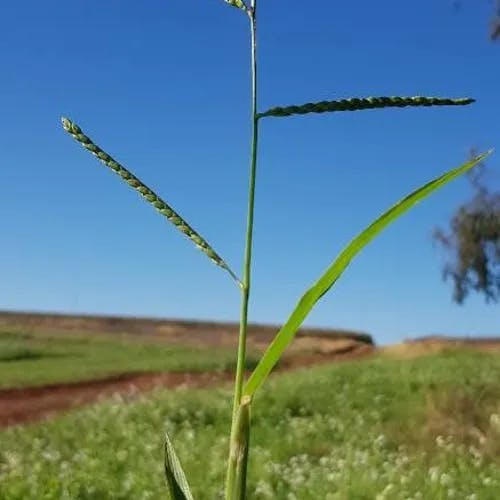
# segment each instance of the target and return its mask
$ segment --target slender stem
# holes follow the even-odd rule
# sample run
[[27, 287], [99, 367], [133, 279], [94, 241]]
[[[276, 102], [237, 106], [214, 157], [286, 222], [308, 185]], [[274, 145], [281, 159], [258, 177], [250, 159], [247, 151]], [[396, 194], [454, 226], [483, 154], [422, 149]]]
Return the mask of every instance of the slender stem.
[[246, 239], [242, 287], [242, 294], [239, 337], [236, 378], [235, 383], [234, 407], [233, 409], [235, 414], [240, 403], [245, 367], [247, 326], [248, 312], [248, 304], [250, 295], [251, 279], [251, 266], [253, 233], [254, 206], [256, 173], [258, 138], [257, 97], [257, 88], [256, 41], [256, 35], [255, 12], [254, 9], [250, 15], [252, 34], [252, 140], [249, 185]]
[[254, 205], [258, 142], [257, 87], [256, 31], [256, 0], [252, 0], [251, 8], [247, 11], [250, 19], [251, 31], [251, 68], [252, 90], [251, 108], [252, 130], [251, 153], [248, 202], [246, 238], [243, 275], [241, 287], [242, 292], [237, 360], [230, 445], [230, 453], [228, 465], [226, 488], [226, 500], [241, 500], [245, 498], [245, 484], [238, 484], [237, 477], [245, 477], [245, 471], [238, 470], [238, 468], [246, 468], [246, 455], [249, 451], [246, 446], [245, 457], [238, 457], [234, 450], [240, 449], [240, 442], [243, 438], [238, 423], [238, 411], [240, 407], [246, 361], [246, 348], [248, 317], [248, 305], [250, 296], [251, 280], [251, 268], [253, 233]]

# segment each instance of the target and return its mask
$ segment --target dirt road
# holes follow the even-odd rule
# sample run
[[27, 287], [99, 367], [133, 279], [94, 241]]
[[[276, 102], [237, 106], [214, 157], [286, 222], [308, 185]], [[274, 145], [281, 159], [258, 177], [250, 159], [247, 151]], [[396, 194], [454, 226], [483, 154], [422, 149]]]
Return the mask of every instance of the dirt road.
[[[188, 373], [127, 373], [103, 379], [61, 384], [53, 384], [37, 387], [19, 388], [0, 390], [0, 428], [23, 423], [34, 422], [73, 408], [105, 399], [115, 394], [127, 395], [132, 397], [140, 393], [144, 393], [159, 387], [172, 388], [184, 387], [195, 388], [207, 387], [232, 380], [233, 374], [229, 372], [192, 372]], [[361, 358], [371, 355], [374, 351], [373, 346], [362, 345], [357, 348], [344, 352], [329, 355], [321, 354], [302, 356], [295, 356], [289, 359], [284, 365], [280, 366], [279, 371], [289, 370], [324, 363], [336, 362]]]

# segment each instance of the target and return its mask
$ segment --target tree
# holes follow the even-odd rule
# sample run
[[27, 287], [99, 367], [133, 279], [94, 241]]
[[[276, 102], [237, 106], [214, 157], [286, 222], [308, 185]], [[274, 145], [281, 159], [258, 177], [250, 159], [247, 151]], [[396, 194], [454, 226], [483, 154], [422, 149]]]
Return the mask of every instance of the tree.
[[[489, 34], [491, 41], [500, 40], [500, 0], [493, 0], [494, 5], [493, 6], [493, 12], [490, 24], [490, 29]], [[455, 9], [458, 10], [460, 9], [462, 4], [462, 0], [455, 0], [453, 3]]]
[[[443, 268], [443, 276], [445, 280], [451, 279], [453, 283], [453, 298], [456, 303], [462, 304], [470, 292], [474, 291], [484, 295], [486, 302], [497, 302], [500, 298], [500, 192], [491, 192], [483, 181], [484, 171], [484, 164], [469, 174], [474, 193], [472, 199], [458, 207], [450, 221], [447, 233], [439, 228], [434, 231], [433, 238], [449, 252], [450, 258]], [[491, 41], [500, 40], [500, 0], [494, 0], [493, 12], [490, 30], [490, 37]], [[461, 7], [461, 1], [457, 0], [454, 4], [457, 9]]]
[[496, 0], [495, 5], [494, 12], [491, 24], [490, 35], [491, 40], [496, 40], [500, 39], [500, 0]]
[[451, 254], [451, 258], [445, 265], [443, 271], [443, 278], [453, 280], [453, 298], [457, 304], [462, 304], [471, 290], [484, 295], [486, 302], [496, 302], [500, 297], [500, 192], [491, 192], [483, 182], [484, 164], [469, 176], [474, 192], [472, 199], [459, 207], [451, 218], [448, 233], [439, 228], [434, 231], [434, 239], [443, 246]]

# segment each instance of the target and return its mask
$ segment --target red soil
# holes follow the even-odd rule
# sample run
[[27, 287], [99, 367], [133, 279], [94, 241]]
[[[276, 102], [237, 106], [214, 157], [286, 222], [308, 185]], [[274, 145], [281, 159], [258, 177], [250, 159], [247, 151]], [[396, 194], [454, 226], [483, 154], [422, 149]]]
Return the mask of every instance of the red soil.
[[114, 394], [133, 395], [139, 392], [145, 392], [157, 387], [177, 388], [182, 386], [195, 387], [205, 387], [221, 381], [230, 379], [231, 374], [223, 372], [219, 373], [138, 373], [124, 374], [103, 379], [61, 384], [53, 384], [37, 387], [6, 389], [0, 391], [0, 427], [35, 421], [49, 417], [56, 413], [103, 399]]
[[[103, 379], [63, 384], [53, 384], [37, 387], [19, 388], [0, 390], [0, 427], [37, 421], [72, 408], [95, 402], [110, 397], [114, 394], [133, 396], [138, 393], [143, 393], [159, 387], [172, 388], [184, 387], [195, 388], [207, 387], [232, 380], [234, 374], [227, 372], [194, 372], [190, 373], [129, 373]], [[373, 346], [367, 345], [359, 345], [354, 348], [333, 354], [316, 354], [298, 355], [290, 357], [280, 366], [279, 370], [289, 370], [320, 363], [326, 363], [359, 358], [371, 355], [374, 350]]]

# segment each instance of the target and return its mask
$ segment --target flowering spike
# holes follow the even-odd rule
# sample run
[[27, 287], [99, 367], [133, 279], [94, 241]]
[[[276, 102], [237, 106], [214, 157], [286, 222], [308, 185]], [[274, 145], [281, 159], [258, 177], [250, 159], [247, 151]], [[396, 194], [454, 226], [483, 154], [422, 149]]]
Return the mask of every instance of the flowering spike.
[[280, 117], [284, 117], [299, 114], [317, 113], [347, 111], [355, 111], [369, 109], [392, 107], [442, 106], [448, 106], [467, 105], [473, 103], [475, 99], [465, 98], [458, 99], [416, 96], [414, 97], [378, 97], [356, 98], [308, 103], [299, 106], [295, 105], [284, 107], [275, 107], [258, 114], [258, 118], [269, 116]]
[[247, 6], [243, 0], [224, 0], [226, 3], [232, 6], [243, 10], [248, 12], [249, 10], [248, 6]]
[[98, 146], [88, 137], [84, 134], [79, 126], [66, 118], [62, 118], [62, 124], [64, 129], [78, 142], [101, 161], [105, 165], [121, 177], [121, 179], [136, 191], [190, 240], [217, 265], [227, 271], [235, 281], [239, 284], [239, 280], [223, 259], [219, 256], [206, 240], [201, 237], [171, 206], [166, 203], [154, 192], [133, 174]]

